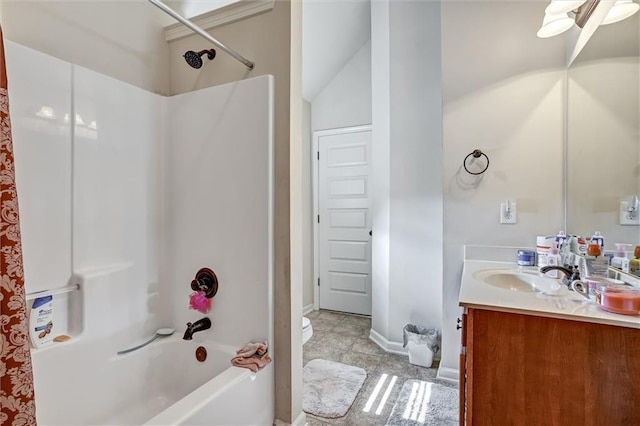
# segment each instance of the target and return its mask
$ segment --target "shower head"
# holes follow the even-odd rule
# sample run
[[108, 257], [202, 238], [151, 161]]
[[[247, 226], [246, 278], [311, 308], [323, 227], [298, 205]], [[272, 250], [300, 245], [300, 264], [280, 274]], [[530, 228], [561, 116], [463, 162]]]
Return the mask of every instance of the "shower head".
[[183, 56], [190, 67], [197, 69], [201, 68], [203, 64], [202, 58], [201, 57], [205, 54], [207, 54], [207, 58], [210, 60], [214, 59], [216, 55], [215, 49], [211, 49], [207, 50], [203, 50], [199, 52], [191, 51], [187, 51]]

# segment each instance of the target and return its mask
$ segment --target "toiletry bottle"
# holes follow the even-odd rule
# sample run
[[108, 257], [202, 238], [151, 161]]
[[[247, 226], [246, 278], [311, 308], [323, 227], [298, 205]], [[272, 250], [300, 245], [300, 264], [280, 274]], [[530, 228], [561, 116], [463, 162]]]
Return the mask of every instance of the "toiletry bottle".
[[596, 242], [599, 244], [601, 253], [604, 253], [605, 249], [605, 243], [604, 238], [601, 233], [600, 231], [595, 231], [594, 235], [591, 238], [591, 242]]
[[557, 245], [558, 250], [561, 251], [563, 248], [567, 240], [567, 236], [565, 232], [566, 231], [560, 230], [556, 236], [555, 241]]
[[568, 254], [570, 251], [570, 241], [569, 236], [566, 235], [565, 231], [560, 230], [556, 236], [555, 241], [557, 245], [561, 259], [560, 265], [566, 263]]
[[[561, 258], [557, 244], [554, 242], [547, 257], [547, 266], [561, 266]], [[551, 278], [559, 278], [559, 270], [551, 270], [546, 275]]]
[[588, 245], [587, 248], [587, 253], [586, 251], [587, 256], [591, 256], [596, 257], [601, 255], [601, 249], [599, 241], [595, 240], [591, 240]]
[[618, 268], [624, 272], [629, 273], [629, 261], [624, 247], [631, 246], [630, 244], [615, 243], [616, 249], [615, 254], [611, 261], [611, 266]]
[[609, 258], [601, 254], [599, 241], [595, 240], [596, 241], [590, 241], [588, 246], [586, 256], [583, 258], [585, 277], [606, 277], [607, 275], [609, 264]]
[[37, 348], [44, 346], [52, 342], [53, 338], [51, 331], [53, 326], [53, 297], [52, 295], [34, 299], [31, 310], [29, 320], [29, 330], [31, 341], [34, 347]]
[[555, 241], [555, 234], [550, 236], [537, 236], [536, 246], [537, 260], [538, 266], [541, 268], [547, 265], [546, 258], [549, 253], [551, 247]]
[[629, 260], [629, 273], [633, 275], [638, 276], [640, 277], [640, 245], [635, 246], [634, 255], [634, 259]]

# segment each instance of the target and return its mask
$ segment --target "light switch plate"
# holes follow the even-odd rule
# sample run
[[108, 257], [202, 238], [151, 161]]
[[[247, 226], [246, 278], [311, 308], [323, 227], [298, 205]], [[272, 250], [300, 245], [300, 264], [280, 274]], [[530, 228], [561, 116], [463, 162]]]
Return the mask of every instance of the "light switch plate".
[[500, 210], [500, 224], [517, 224], [517, 211], [515, 202], [511, 202], [510, 205], [511, 209], [508, 213], [506, 207], [507, 207], [506, 203], [501, 203]]
[[627, 210], [628, 202], [624, 201], [620, 203], [620, 225], [640, 226], [640, 212], [635, 212], [633, 219], [629, 218], [629, 213]]

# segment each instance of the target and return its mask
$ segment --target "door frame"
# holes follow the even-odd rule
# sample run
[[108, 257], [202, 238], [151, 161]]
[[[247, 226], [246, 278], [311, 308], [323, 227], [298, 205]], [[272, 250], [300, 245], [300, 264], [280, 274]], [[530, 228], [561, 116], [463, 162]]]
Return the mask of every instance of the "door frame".
[[320, 297], [318, 284], [319, 276], [319, 226], [317, 218], [319, 214], [319, 160], [318, 156], [319, 150], [319, 139], [324, 136], [344, 134], [367, 131], [372, 131], [372, 124], [365, 125], [346, 127], [315, 131], [312, 132], [312, 148], [311, 152], [312, 170], [312, 191], [314, 224], [313, 228], [314, 272], [313, 310], [318, 310]]

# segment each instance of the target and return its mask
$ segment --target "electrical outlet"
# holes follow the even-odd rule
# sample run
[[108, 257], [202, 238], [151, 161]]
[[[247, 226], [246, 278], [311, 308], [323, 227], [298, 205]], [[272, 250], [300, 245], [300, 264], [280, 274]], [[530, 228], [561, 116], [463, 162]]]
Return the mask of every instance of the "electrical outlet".
[[517, 224], [517, 211], [515, 202], [511, 202], [509, 203], [501, 203], [500, 210], [500, 224]]
[[633, 212], [633, 214], [628, 211], [628, 201], [624, 201], [620, 203], [620, 225], [631, 225], [640, 226], [640, 212]]

